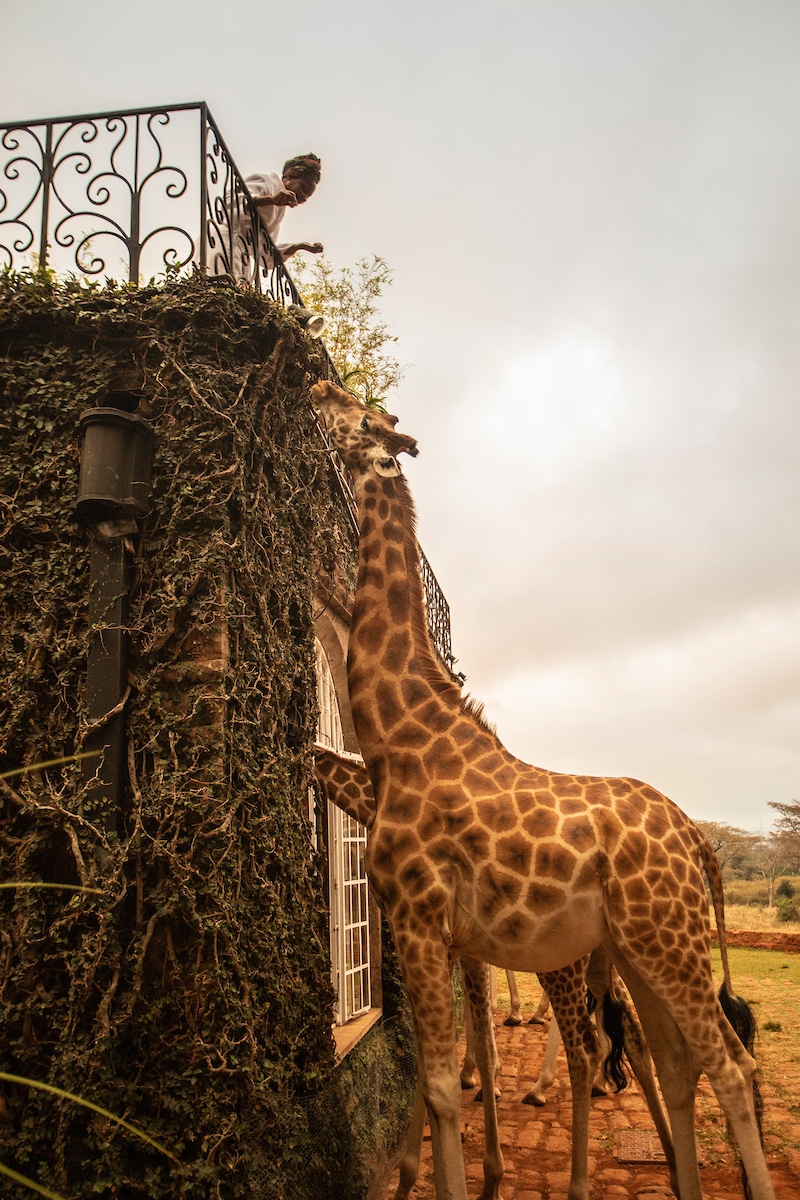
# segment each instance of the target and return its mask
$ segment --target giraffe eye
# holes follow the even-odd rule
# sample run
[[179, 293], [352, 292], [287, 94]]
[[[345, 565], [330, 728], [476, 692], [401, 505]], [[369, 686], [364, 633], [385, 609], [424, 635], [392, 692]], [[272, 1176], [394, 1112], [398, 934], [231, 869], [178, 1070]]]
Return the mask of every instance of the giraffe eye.
[[360, 427], [363, 430], [368, 430], [369, 426], [367, 418], [366, 417], [361, 420]]

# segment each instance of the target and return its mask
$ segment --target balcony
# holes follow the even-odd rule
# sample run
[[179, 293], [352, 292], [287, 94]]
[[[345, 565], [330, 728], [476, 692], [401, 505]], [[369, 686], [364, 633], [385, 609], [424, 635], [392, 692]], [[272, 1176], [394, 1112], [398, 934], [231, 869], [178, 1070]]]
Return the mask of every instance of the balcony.
[[[0, 124], [0, 269], [45, 269], [66, 275], [140, 285], [174, 273], [196, 269], [213, 276], [232, 275], [281, 305], [302, 304], [302, 298], [270, 238], [206, 103], [198, 103]], [[430, 633], [445, 666], [453, 670], [449, 607], [424, 554], [420, 558]], [[342, 464], [331, 450], [337, 478], [355, 522], [355, 503]], [[342, 384], [330, 359], [330, 377]]]
[[258, 217], [243, 180], [205, 103], [0, 125], [0, 266], [50, 268], [59, 273], [141, 284], [169, 270], [178, 271], [193, 264], [212, 275], [245, 273], [255, 289], [282, 303], [296, 303], [299, 295]]

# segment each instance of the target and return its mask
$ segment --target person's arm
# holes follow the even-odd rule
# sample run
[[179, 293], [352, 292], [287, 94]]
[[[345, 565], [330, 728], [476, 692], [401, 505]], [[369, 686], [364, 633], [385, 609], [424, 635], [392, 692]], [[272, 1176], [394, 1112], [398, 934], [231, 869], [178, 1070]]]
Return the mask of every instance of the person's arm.
[[276, 247], [284, 260], [289, 258], [299, 251], [302, 250], [312, 254], [319, 254], [324, 253], [324, 247], [322, 243], [315, 243], [299, 242], [301, 243], [283, 244]]
[[257, 209], [265, 206], [284, 207], [294, 207], [297, 203], [297, 199], [294, 193], [284, 187], [281, 177], [275, 173], [250, 175], [245, 179], [245, 183]]
[[254, 203], [259, 208], [263, 206], [288, 207], [293, 207], [297, 205], [297, 199], [294, 193], [284, 189], [274, 195], [253, 196]]

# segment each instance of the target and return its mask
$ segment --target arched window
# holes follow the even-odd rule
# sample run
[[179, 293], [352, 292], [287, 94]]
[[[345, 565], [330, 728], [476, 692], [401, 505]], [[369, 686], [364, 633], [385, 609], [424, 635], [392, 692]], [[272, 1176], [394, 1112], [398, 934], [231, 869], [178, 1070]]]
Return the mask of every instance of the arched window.
[[[365, 862], [367, 828], [330, 803], [327, 807], [329, 890], [331, 919], [330, 937], [333, 983], [338, 998], [336, 1022], [341, 1025], [371, 1008], [369, 902]], [[317, 736], [319, 743], [339, 753], [345, 753], [340, 714], [333, 678], [324, 647], [316, 640], [316, 670], [319, 716]]]

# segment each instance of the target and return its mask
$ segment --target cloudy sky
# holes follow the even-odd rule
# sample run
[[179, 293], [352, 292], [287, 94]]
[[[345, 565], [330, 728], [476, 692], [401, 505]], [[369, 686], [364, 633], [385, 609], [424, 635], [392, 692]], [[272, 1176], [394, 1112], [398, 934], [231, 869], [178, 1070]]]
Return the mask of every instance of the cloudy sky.
[[527, 761], [564, 771], [636, 775], [669, 793], [691, 816], [766, 830], [774, 817], [767, 802], [800, 798], [800, 520], [798, 322], [800, 315], [800, 7], [795, 0], [496, 0], [492, 5], [438, 0], [296, 0], [292, 3], [153, 0], [2, 0], [0, 121], [206, 100], [242, 172], [276, 169], [288, 155], [313, 148], [323, 159], [323, 184], [310, 203], [285, 218], [285, 237], [321, 241], [335, 267], [377, 252], [395, 272], [383, 306], [408, 369], [394, 408], [423, 451], [407, 469], [419, 508], [421, 539], [451, 605], [455, 653], [509, 748]]

